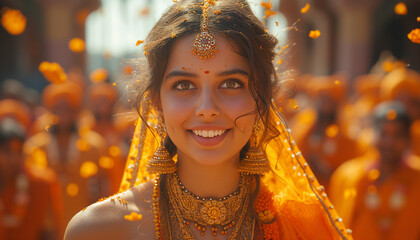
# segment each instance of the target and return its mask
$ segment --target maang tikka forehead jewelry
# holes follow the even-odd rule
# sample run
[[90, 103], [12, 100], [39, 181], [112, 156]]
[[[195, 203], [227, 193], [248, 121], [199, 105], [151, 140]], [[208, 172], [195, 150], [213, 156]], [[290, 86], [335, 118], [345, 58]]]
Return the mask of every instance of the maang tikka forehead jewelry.
[[211, 33], [209, 32], [208, 25], [208, 12], [210, 4], [214, 4], [214, 1], [210, 1], [206, 0], [202, 7], [202, 17], [200, 25], [200, 30], [201, 32], [195, 36], [195, 39], [193, 45], [192, 52], [194, 55], [198, 55], [201, 59], [209, 59], [210, 57], [214, 57], [215, 55], [218, 51], [216, 44], [215, 36]]

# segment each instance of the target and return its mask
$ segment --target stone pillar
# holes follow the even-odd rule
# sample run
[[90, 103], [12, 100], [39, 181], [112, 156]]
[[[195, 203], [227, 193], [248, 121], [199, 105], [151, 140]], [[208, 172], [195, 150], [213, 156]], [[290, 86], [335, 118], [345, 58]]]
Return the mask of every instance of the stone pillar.
[[336, 55], [335, 57], [337, 62], [335, 72], [342, 72], [351, 80], [358, 76], [365, 74], [369, 71], [369, 67], [371, 62], [372, 30], [373, 23], [372, 20], [375, 9], [382, 0], [372, 0], [368, 1], [362, 0], [330, 0], [331, 5], [336, 13], [338, 21], [337, 28], [337, 49], [335, 49]]
[[74, 0], [70, 1], [66, 0], [37, 0], [41, 6], [44, 16], [44, 50], [45, 48], [44, 56], [46, 61], [51, 61], [58, 62], [67, 71], [74, 67], [85, 69], [85, 52], [75, 53], [69, 49], [68, 44], [72, 38], [77, 37], [84, 39], [84, 26], [77, 23], [76, 16], [77, 10], [84, 8], [92, 9], [92, 8], [97, 0]]
[[[300, 69], [299, 51], [299, 47], [298, 47], [301, 43], [299, 36], [297, 32], [293, 30], [291, 30], [287, 32], [288, 36], [288, 39], [289, 43], [294, 43], [298, 46], [290, 46], [293, 48], [291, 52], [293, 53], [286, 56], [287, 57], [287, 61], [290, 67], [294, 69]], [[285, 17], [287, 21], [287, 26], [290, 26], [289, 27], [299, 18], [298, 14], [299, 10], [297, 4], [295, 0], [281, 0], [280, 3], [278, 11], [282, 13]]]

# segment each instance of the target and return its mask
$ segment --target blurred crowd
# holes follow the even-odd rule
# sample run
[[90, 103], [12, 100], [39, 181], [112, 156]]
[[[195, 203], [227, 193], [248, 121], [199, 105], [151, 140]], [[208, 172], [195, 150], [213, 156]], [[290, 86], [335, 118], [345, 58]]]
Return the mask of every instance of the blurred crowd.
[[129, 112], [128, 104], [122, 103], [118, 88], [105, 81], [88, 85], [82, 74], [69, 73], [67, 83], [51, 84], [45, 87], [41, 94], [25, 88], [20, 82], [11, 79], [4, 81], [1, 87], [0, 114], [0, 239], [62, 239], [67, 224], [73, 215], [89, 205], [118, 191], [130, 145], [134, 125], [135, 115]]
[[[394, 60], [381, 62], [371, 73], [350, 80], [339, 74], [328, 76], [300, 75], [295, 81], [293, 94], [284, 101], [278, 102], [290, 126], [294, 138], [319, 181], [323, 185], [341, 218], [352, 231], [355, 239], [420, 239], [420, 222], [416, 220], [420, 214], [420, 192], [416, 189], [420, 181], [420, 74], [407, 68], [404, 63]], [[117, 192], [127, 157], [136, 117], [128, 105], [128, 100], [121, 101], [122, 96], [118, 88], [106, 81], [87, 84], [83, 74], [71, 73], [66, 83], [48, 85], [41, 94], [26, 88], [16, 80], [5, 80], [1, 86], [0, 105], [0, 239], [62, 239], [66, 225], [73, 215], [90, 204]]]

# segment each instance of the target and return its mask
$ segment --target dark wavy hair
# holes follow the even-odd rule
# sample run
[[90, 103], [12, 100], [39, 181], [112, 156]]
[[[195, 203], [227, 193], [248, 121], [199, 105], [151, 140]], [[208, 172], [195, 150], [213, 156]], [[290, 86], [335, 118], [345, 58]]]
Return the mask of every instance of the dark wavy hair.
[[[279, 87], [273, 61], [278, 40], [273, 35], [269, 34], [263, 23], [254, 15], [247, 2], [242, 0], [219, 0], [208, 8], [208, 26], [210, 33], [219, 34], [225, 37], [236, 52], [247, 59], [250, 67], [249, 84], [249, 90], [256, 103], [256, 111], [248, 114], [256, 113], [264, 126], [260, 144], [264, 145], [279, 134], [273, 123], [269, 121], [270, 108], [273, 96]], [[144, 49], [147, 61], [147, 74], [144, 78], [141, 89], [137, 92], [136, 100], [134, 101], [135, 107], [140, 115], [140, 106], [147, 93], [154, 102], [160, 102], [160, 89], [172, 47], [179, 38], [200, 32], [203, 1], [184, 0], [173, 4], [161, 17], [148, 35]], [[173, 156], [176, 152], [176, 148], [168, 137], [165, 141], [165, 146]], [[241, 156], [249, 146], [248, 143], [241, 152]]]

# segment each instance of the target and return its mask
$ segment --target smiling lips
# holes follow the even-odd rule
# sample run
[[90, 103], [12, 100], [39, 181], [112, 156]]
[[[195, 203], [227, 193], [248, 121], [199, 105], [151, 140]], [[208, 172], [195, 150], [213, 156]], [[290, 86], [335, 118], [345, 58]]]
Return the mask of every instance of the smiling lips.
[[215, 146], [222, 142], [226, 135], [229, 129], [226, 129], [222, 130], [192, 130], [191, 132], [193, 137], [198, 144], [209, 147]]

